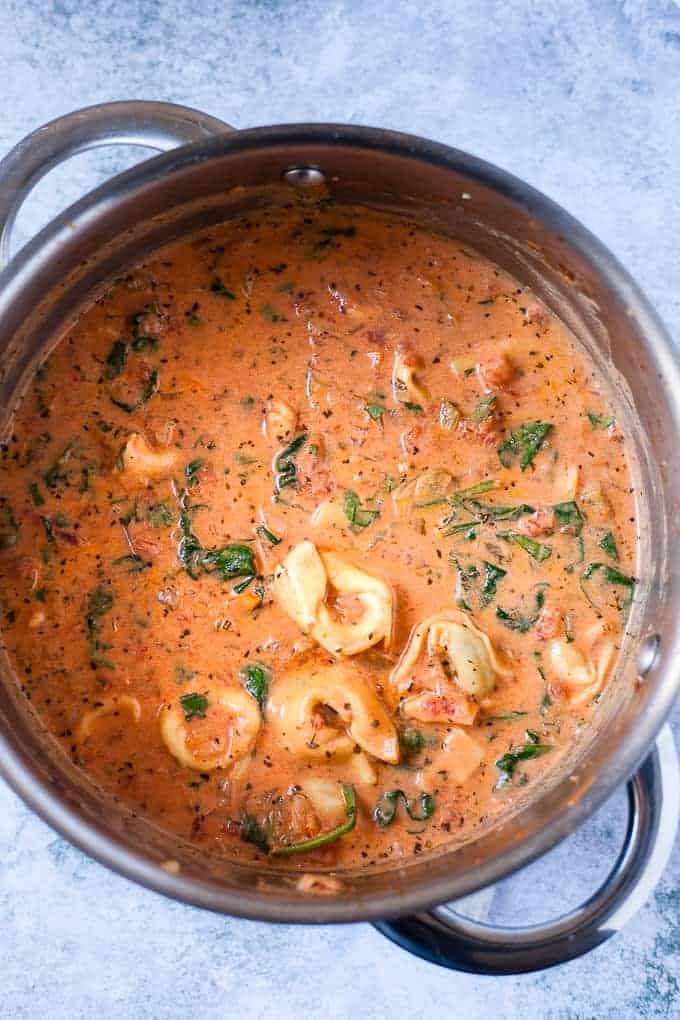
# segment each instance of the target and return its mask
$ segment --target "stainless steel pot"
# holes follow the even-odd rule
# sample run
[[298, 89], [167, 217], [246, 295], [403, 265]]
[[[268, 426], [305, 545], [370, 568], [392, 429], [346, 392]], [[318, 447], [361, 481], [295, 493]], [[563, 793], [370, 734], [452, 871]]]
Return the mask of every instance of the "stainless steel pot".
[[[578, 748], [567, 772], [542, 788], [517, 812], [462, 847], [395, 869], [342, 876], [341, 890], [324, 896], [298, 891], [290, 877], [208, 859], [99, 795], [46, 735], [18, 692], [5, 661], [0, 674], [0, 771], [15, 791], [56, 830], [102, 863], [167, 896], [213, 910], [267, 921], [322, 922], [373, 920], [390, 937], [423, 956], [452, 967], [488, 973], [513, 972], [547, 966], [580, 954], [614, 933], [648, 896], [668, 857], [677, 826], [678, 770], [671, 732], [659, 733], [680, 686], [680, 538], [671, 518], [680, 502], [680, 472], [672, 469], [680, 442], [680, 360], [671, 340], [638, 288], [609, 252], [564, 210], [509, 174], [461, 152], [423, 139], [377, 129], [330, 125], [291, 125], [236, 131], [203, 113], [166, 104], [131, 102], [93, 107], [58, 119], [28, 136], [0, 164], [0, 251], [7, 264], [0, 277], [0, 400], [5, 426], [19, 392], [47, 347], [103, 282], [166, 241], [260, 204], [271, 185], [311, 190], [323, 186], [335, 200], [394, 210], [468, 243], [531, 286], [563, 318], [601, 366], [630, 421], [635, 413], [641, 425], [634, 431], [642, 527], [639, 594], [632, 616], [626, 655], [596, 732]], [[526, 929], [495, 929], [460, 918], [450, 902], [507, 876], [563, 839], [634, 773], [630, 786], [630, 821], [625, 846], [608, 880], [586, 905], [553, 923]], [[15, 214], [30, 189], [47, 171], [75, 152], [114, 142], [173, 150], [143, 163], [97, 189], [53, 221], [9, 262], [9, 245]]]

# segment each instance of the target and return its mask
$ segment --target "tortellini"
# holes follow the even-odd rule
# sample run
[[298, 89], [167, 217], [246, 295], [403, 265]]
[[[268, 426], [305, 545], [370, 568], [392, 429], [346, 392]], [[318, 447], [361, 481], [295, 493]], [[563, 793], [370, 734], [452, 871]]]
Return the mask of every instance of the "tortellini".
[[418, 380], [416, 371], [420, 366], [420, 358], [410, 350], [396, 349], [393, 366], [392, 383], [395, 398], [400, 401], [406, 400], [418, 403], [428, 399], [428, 393]]
[[[446, 610], [428, 617], [414, 629], [400, 660], [390, 676], [389, 691], [392, 701], [400, 704], [401, 712], [422, 721], [431, 722], [449, 719], [465, 724], [473, 723], [477, 710], [477, 700], [489, 694], [494, 688], [497, 678], [513, 674], [508, 663], [494, 648], [488, 636], [475, 625], [469, 616], [457, 610]], [[424, 666], [439, 666], [433, 686], [418, 682], [418, 666], [424, 652]], [[413, 693], [424, 687], [424, 693]]]
[[[328, 550], [318, 550], [312, 542], [305, 540], [294, 547], [284, 561], [276, 569], [272, 590], [279, 604], [301, 629], [334, 655], [355, 655], [381, 642], [388, 648], [391, 642], [393, 626], [393, 601], [392, 590], [386, 581], [361, 569], [339, 554]], [[341, 597], [352, 597], [357, 601], [360, 614], [357, 620], [346, 620], [325, 603], [329, 590]]]
[[219, 768], [226, 769], [245, 757], [253, 748], [261, 726], [261, 714], [257, 701], [240, 686], [220, 686], [214, 685], [199, 696], [206, 712], [192, 716], [178, 700], [163, 706], [160, 717], [160, 728], [162, 739], [170, 752], [180, 764], [200, 772], [209, 772]]
[[453, 784], [462, 785], [468, 780], [481, 764], [484, 758], [484, 751], [479, 742], [468, 735], [467, 731], [455, 726], [446, 736], [442, 745], [443, 757], [448, 777]]
[[[399, 762], [399, 743], [396, 728], [373, 689], [356, 668], [348, 663], [312, 659], [294, 665], [274, 682], [266, 708], [267, 721], [277, 744], [286, 748], [294, 755], [313, 761], [344, 760], [353, 754], [356, 746], [376, 758], [391, 763]], [[370, 772], [366, 780], [371, 781]]]
[[611, 641], [606, 642], [592, 659], [587, 659], [574, 642], [569, 642], [564, 639], [557, 639], [550, 642], [548, 649], [548, 659], [553, 672], [567, 692], [570, 704], [576, 707], [587, 704], [600, 693], [615, 654], [615, 648]]
[[122, 476], [125, 483], [130, 486], [146, 487], [159, 480], [170, 476], [176, 468], [179, 458], [179, 451], [168, 447], [160, 448], [152, 448], [141, 434], [135, 432], [129, 436], [121, 455], [122, 465]]
[[84, 713], [76, 729], [76, 739], [82, 743], [88, 741], [99, 720], [110, 717], [114, 717], [123, 714], [128, 717], [134, 724], [138, 724], [141, 718], [141, 707], [137, 698], [127, 695], [120, 695], [102, 699], [95, 707]]
[[295, 430], [297, 415], [295, 411], [290, 405], [279, 399], [271, 398], [267, 406], [264, 421], [264, 432], [268, 438], [282, 442], [291, 438]]

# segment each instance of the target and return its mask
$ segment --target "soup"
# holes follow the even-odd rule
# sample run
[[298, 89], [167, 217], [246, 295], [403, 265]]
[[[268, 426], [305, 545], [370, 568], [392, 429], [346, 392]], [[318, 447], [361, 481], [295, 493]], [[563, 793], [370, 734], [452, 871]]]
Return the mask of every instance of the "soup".
[[292, 867], [350, 868], [404, 861], [447, 843], [467, 839], [561, 763], [592, 714], [614, 668], [634, 588], [635, 516], [625, 439], [593, 366], [564, 326], [525, 287], [459, 244], [388, 216], [324, 205], [269, 209], [175, 244], [121, 278], [84, 313], [41, 365], [14, 416], [11, 436], [2, 448], [0, 562], [4, 640], [21, 688], [64, 751], [99, 787], [164, 828], [212, 853]]

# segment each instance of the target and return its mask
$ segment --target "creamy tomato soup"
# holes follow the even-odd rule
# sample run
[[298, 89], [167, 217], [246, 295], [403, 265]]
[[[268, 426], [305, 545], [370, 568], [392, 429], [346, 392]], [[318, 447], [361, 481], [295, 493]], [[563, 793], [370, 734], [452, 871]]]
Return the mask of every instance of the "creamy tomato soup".
[[636, 520], [624, 437], [592, 366], [564, 326], [524, 287], [461, 245], [385, 216], [345, 207], [271, 209], [177, 244], [118, 280], [80, 318], [41, 366], [15, 415], [12, 434], [2, 449], [0, 563], [4, 639], [24, 695], [69, 756], [100, 787], [162, 827], [214, 853], [297, 867], [353, 867], [404, 860], [472, 833], [558, 765], [589, 719], [614, 667], [634, 586]]

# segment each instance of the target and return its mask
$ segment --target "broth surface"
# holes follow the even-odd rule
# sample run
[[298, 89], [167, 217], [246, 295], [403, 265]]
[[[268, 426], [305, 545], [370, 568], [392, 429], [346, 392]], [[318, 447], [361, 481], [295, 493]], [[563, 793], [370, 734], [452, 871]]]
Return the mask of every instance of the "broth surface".
[[15, 417], [12, 436], [2, 450], [0, 562], [4, 639], [23, 691], [66, 753], [103, 788], [161, 826], [213, 852], [300, 867], [352, 867], [401, 860], [472, 833], [558, 764], [589, 719], [614, 667], [634, 586], [635, 518], [626, 444], [593, 368], [566, 329], [526, 288], [460, 245], [386, 216], [333, 206], [271, 209], [168, 248], [115, 283], [79, 320], [40, 368]]

